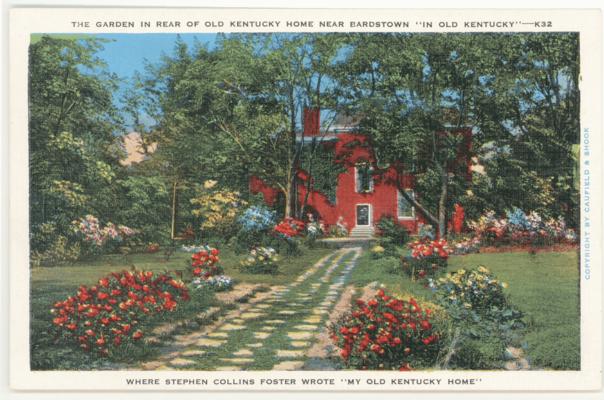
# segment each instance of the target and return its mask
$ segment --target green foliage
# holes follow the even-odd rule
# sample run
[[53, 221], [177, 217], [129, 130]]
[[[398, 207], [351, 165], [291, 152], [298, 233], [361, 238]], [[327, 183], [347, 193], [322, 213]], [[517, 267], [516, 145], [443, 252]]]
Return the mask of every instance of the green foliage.
[[118, 196], [111, 187], [119, 167], [117, 161], [121, 153], [117, 150], [115, 133], [121, 128], [121, 120], [112, 101], [113, 91], [117, 89], [116, 77], [106, 73], [105, 64], [93, 55], [102, 48], [102, 41], [93, 38], [79, 39], [62, 39], [43, 36], [29, 46], [29, 97], [30, 225], [32, 237], [31, 250], [40, 254], [48, 250], [35, 238], [38, 234], [45, 235], [45, 224], [53, 224], [56, 236], [52, 241], [56, 251], [62, 247], [64, 240], [58, 240], [59, 236], [67, 237], [70, 222], [87, 213], [113, 215]]
[[169, 205], [170, 197], [168, 189], [163, 179], [158, 176], [140, 176], [132, 175], [117, 183], [121, 186], [123, 200], [121, 206], [117, 212], [117, 218], [126, 225], [140, 231], [140, 238], [144, 243], [153, 242], [163, 242], [169, 237], [169, 229], [170, 209]]
[[394, 257], [388, 256], [384, 256], [386, 257], [380, 258], [373, 262], [373, 267], [377, 270], [382, 271], [393, 274], [400, 273], [401, 269], [401, 265], [400, 260]]
[[376, 225], [378, 232], [378, 241], [381, 246], [385, 248], [388, 253], [392, 253], [396, 251], [396, 246], [403, 246], [410, 239], [407, 230], [402, 226], [398, 224], [392, 216], [384, 215], [379, 220]]

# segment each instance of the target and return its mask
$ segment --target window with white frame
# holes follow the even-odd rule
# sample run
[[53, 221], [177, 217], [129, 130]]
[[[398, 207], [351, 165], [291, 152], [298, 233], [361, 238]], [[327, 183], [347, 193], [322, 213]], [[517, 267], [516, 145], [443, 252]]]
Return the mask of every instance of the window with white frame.
[[[398, 193], [398, 218], [403, 219], [411, 219], [415, 218], [415, 210], [412, 204], [402, 195], [400, 191]], [[415, 199], [414, 191], [411, 189], [406, 189], [405, 191], [411, 198]]]
[[369, 163], [360, 163], [355, 166], [356, 184], [356, 193], [365, 193], [372, 192], [374, 187], [373, 183], [372, 168]]

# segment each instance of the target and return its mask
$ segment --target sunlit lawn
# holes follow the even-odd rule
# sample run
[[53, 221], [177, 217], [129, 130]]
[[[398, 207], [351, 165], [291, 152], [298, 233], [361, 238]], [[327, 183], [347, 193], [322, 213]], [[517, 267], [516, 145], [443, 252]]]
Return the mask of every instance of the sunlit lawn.
[[[50, 309], [54, 303], [74, 294], [80, 285], [94, 285], [102, 277], [113, 271], [135, 268], [140, 270], [182, 272], [186, 270], [190, 264], [191, 253], [176, 252], [167, 259], [163, 253], [122, 255], [106, 255], [93, 260], [83, 261], [68, 265], [36, 268], [31, 271], [30, 302], [31, 308], [31, 336], [33, 365], [35, 369], [83, 369], [108, 367], [108, 363], [102, 360], [93, 360], [86, 358], [82, 352], [72, 347], [54, 343], [48, 332], [51, 325]], [[320, 258], [332, 251], [327, 249], [304, 249], [300, 256], [284, 257], [281, 261], [278, 273], [274, 275], [257, 275], [240, 273], [239, 262], [244, 256], [224, 249], [219, 255], [226, 274], [234, 278], [235, 282], [265, 283], [271, 285], [281, 285], [292, 281]], [[166, 314], [152, 322], [155, 324], [170, 320], [186, 320], [211, 305], [215, 304], [214, 295], [210, 291], [196, 292], [191, 302], [184, 304], [173, 314]]]

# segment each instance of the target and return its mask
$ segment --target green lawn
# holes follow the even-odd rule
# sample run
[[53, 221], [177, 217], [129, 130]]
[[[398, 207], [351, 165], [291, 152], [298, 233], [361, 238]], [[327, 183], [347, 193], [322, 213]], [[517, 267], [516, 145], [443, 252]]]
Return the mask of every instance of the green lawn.
[[[72, 265], [65, 265], [32, 269], [31, 274], [30, 299], [32, 369], [68, 369], [111, 368], [112, 364], [104, 360], [89, 358], [82, 352], [71, 347], [55, 343], [48, 333], [52, 318], [49, 312], [55, 302], [62, 300], [75, 293], [79, 285], [94, 285], [102, 277], [113, 271], [118, 271], [133, 268], [158, 272], [167, 271], [185, 271], [190, 261], [191, 253], [177, 252], [166, 261], [163, 254], [105, 255], [94, 260], [77, 262]], [[236, 282], [266, 283], [272, 285], [288, 283], [326, 254], [330, 253], [330, 249], [316, 249], [310, 250], [304, 248], [302, 255], [282, 258], [278, 273], [274, 275], [262, 275], [242, 274], [238, 268], [240, 260], [244, 257], [227, 250], [221, 252], [220, 258], [226, 274], [232, 276]], [[184, 304], [174, 313], [165, 314], [149, 322], [150, 325], [171, 321], [187, 320], [216, 302], [212, 293], [197, 291], [191, 302]], [[151, 357], [156, 349], [148, 348], [144, 354], [136, 354], [139, 358]]]
[[[580, 316], [578, 255], [575, 251], [558, 253], [550, 252], [533, 255], [522, 253], [477, 254], [450, 257], [449, 270], [485, 265], [502, 280], [509, 283], [508, 293], [513, 304], [525, 313], [528, 324], [525, 339], [528, 345], [528, 355], [534, 367], [550, 369], [580, 369]], [[361, 287], [372, 281], [378, 281], [395, 293], [412, 296], [428, 301], [433, 300], [431, 291], [405, 277], [387, 272], [385, 267], [365, 253], [360, 260], [359, 266], [354, 270], [352, 280]]]

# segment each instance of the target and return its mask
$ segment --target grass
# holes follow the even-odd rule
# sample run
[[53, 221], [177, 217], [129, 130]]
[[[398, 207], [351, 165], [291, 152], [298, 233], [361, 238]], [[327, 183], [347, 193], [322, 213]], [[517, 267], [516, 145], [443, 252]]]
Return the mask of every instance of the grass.
[[[49, 311], [54, 303], [74, 294], [80, 285], [93, 285], [102, 277], [114, 271], [134, 268], [156, 272], [171, 271], [182, 271], [187, 270], [191, 254], [177, 251], [167, 261], [162, 253], [151, 254], [107, 255], [92, 260], [82, 261], [69, 265], [35, 268], [31, 270], [30, 289], [30, 307], [31, 357], [32, 369], [42, 370], [49, 369], [104, 369], [120, 367], [115, 363], [89, 356], [85, 353], [67, 344], [56, 343], [49, 333], [52, 317]], [[300, 256], [281, 259], [279, 272], [274, 275], [254, 275], [241, 273], [238, 268], [239, 262], [245, 255], [238, 255], [228, 249], [220, 253], [221, 261], [226, 273], [239, 282], [265, 283], [271, 285], [283, 284], [291, 281], [319, 259], [331, 251], [327, 249], [304, 250]], [[205, 291], [196, 291], [191, 301], [183, 304], [173, 313], [164, 314], [145, 322], [147, 330], [164, 322], [186, 321], [206, 308], [216, 304], [213, 293]], [[143, 351], [125, 352], [123, 358], [127, 356], [132, 357], [139, 361], [153, 356], [157, 351], [157, 347], [147, 345]]]
[[[549, 369], [572, 370], [580, 369], [580, 314], [578, 253], [571, 251], [530, 254], [526, 253], [511, 253], [477, 254], [450, 257], [449, 270], [485, 265], [499, 278], [509, 284], [508, 292], [512, 303], [523, 312], [528, 323], [524, 339], [528, 347], [527, 352], [533, 367]], [[390, 273], [366, 252], [359, 261], [359, 265], [353, 272], [352, 281], [361, 286], [376, 281], [383, 283], [393, 292], [405, 296], [412, 296], [427, 301], [433, 300], [431, 291], [403, 276]]]

